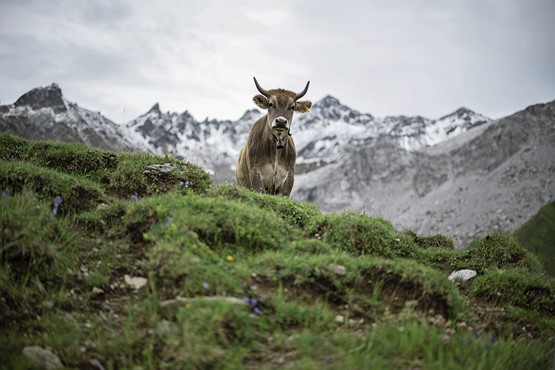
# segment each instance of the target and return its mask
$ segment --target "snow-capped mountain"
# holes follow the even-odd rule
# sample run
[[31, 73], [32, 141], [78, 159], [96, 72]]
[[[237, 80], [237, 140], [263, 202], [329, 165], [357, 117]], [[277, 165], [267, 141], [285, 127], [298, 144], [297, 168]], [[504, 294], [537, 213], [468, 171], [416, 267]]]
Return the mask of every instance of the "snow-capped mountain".
[[63, 96], [60, 88], [56, 83], [49, 86], [34, 89], [21, 96], [13, 105], [0, 105], [0, 131], [13, 133], [31, 139], [46, 139], [82, 142], [92, 146], [110, 150], [130, 150], [135, 146], [125, 138], [119, 125], [111, 121], [100, 114], [83, 108], [76, 104], [68, 101]]
[[[384, 217], [400, 227], [407, 227], [420, 233], [440, 233], [453, 236], [460, 247], [466, 245], [475, 238], [496, 231], [510, 232], [519, 227], [543, 206], [555, 198], [555, 101], [531, 106], [510, 116], [482, 124], [473, 119], [477, 116], [462, 109], [423, 128], [426, 133], [434, 124], [442, 135], [432, 136], [436, 140], [448, 137], [437, 145], [423, 147], [414, 151], [405, 150], [394, 136], [384, 137], [369, 145], [349, 146], [338, 160], [306, 173], [295, 176], [295, 184], [292, 195], [294, 199], [317, 203], [323, 212], [336, 212], [344, 210], [361, 211], [369, 215]], [[452, 137], [459, 130], [464, 132]]]
[[[0, 107], [0, 130], [13, 132], [29, 138], [46, 138], [70, 141], [79, 141], [102, 148], [116, 150], [136, 148], [162, 155], [168, 153], [189, 160], [215, 172], [217, 182], [234, 179], [234, 167], [239, 150], [246, 141], [250, 127], [263, 113], [255, 109], [249, 109], [239, 120], [210, 120], [198, 121], [187, 111], [181, 113], [161, 111], [159, 104], [155, 105], [143, 115], [123, 125], [118, 125], [98, 113], [83, 108], [65, 99], [58, 85], [54, 84], [43, 88], [35, 88], [22, 96], [13, 104]], [[377, 118], [368, 113], [362, 113], [343, 104], [333, 96], [327, 96], [314, 104], [308, 114], [296, 114], [291, 131], [297, 147], [299, 172], [304, 172], [335, 161], [343, 155], [346, 148], [370, 145], [380, 140], [393, 139], [402, 147], [412, 151], [441, 142], [486, 122], [488, 118], [464, 108], [437, 120], [420, 117], [396, 116]]]
[[240, 149], [246, 140], [251, 126], [262, 114], [256, 109], [248, 110], [238, 121], [229, 121], [207, 120], [200, 122], [195, 120], [189, 112], [177, 113], [169, 112], [163, 113], [160, 109], [159, 104], [155, 104], [148, 112], [129, 122], [122, 128], [128, 138], [138, 147], [160, 155], [168, 153], [200, 165], [214, 172], [216, 181], [234, 181], [234, 165]]
[[[330, 95], [315, 103], [309, 113], [296, 115], [291, 130], [297, 149], [298, 172], [304, 172], [335, 161], [343, 155], [346, 148], [353, 146], [368, 145], [387, 138], [393, 138], [403, 148], [413, 151], [440, 142], [481, 124], [488, 122], [488, 118], [463, 108], [438, 120], [427, 119], [419, 116], [414, 117], [398, 116], [377, 118], [368, 113], [362, 113], [343, 104], [337, 99]], [[127, 137], [137, 146], [158, 154], [170, 153], [215, 170], [218, 180], [232, 179], [235, 162], [240, 149], [246, 141], [250, 127], [263, 113], [255, 109], [247, 111], [238, 121], [197, 121], [187, 112], [179, 114], [170, 112], [162, 113], [158, 103], [147, 112], [124, 126]]]

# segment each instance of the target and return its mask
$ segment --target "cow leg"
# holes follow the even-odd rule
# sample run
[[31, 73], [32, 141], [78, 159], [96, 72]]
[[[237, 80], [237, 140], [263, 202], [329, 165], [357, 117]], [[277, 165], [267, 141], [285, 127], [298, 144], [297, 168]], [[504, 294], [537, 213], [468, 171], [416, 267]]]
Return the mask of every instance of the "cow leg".
[[262, 193], [266, 193], [266, 190], [263, 182], [262, 177], [259, 171], [255, 170], [256, 171], [251, 171], [250, 178], [251, 186], [252, 190]]
[[286, 180], [283, 185], [280, 192], [283, 195], [289, 197], [291, 193], [294, 182], [294, 178], [291, 173], [289, 173]]

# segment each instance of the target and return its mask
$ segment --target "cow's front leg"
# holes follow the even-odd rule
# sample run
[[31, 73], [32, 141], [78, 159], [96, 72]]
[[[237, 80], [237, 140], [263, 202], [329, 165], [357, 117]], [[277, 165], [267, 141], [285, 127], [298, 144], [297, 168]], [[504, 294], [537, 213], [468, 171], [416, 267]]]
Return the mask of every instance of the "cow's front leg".
[[280, 194], [288, 197], [290, 196], [294, 182], [294, 177], [292, 173], [288, 173], [287, 176], [287, 177], [281, 189]]
[[262, 178], [262, 174], [260, 170], [258, 169], [254, 169], [256, 170], [251, 171], [250, 177], [251, 185], [252, 190], [262, 193], [266, 193], [266, 191]]

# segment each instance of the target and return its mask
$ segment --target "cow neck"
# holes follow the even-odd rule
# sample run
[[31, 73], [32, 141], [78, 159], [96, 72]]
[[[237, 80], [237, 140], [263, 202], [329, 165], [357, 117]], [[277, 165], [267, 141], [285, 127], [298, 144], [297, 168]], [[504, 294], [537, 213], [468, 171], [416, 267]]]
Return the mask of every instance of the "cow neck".
[[277, 149], [280, 150], [284, 149], [286, 142], [289, 136], [293, 136], [292, 135], [288, 129], [288, 133], [284, 138], [280, 138], [271, 130], [270, 130], [275, 140], [275, 144]]

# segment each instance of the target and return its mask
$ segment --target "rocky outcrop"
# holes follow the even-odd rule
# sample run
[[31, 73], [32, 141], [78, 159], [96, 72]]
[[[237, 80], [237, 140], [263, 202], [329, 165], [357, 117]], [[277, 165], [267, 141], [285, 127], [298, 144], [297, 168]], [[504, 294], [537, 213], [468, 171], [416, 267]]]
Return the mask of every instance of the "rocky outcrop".
[[53, 84], [46, 87], [36, 88], [21, 96], [14, 104], [0, 106], [0, 131], [12, 133], [30, 139], [49, 139], [70, 142], [82, 142], [91, 146], [109, 150], [131, 150], [135, 146], [127, 140], [119, 126], [99, 113], [88, 110], [68, 101], [64, 98], [61, 90], [58, 85]]
[[295, 199], [317, 202], [324, 212], [335, 212], [347, 209], [360, 211], [392, 220], [400, 227], [408, 227], [423, 233], [443, 233], [453, 236], [459, 246], [465, 245], [478, 236], [495, 231], [513, 231], [521, 225], [542, 206], [555, 198], [555, 102], [535, 105], [502, 119], [481, 125], [440, 144], [411, 152], [405, 150], [392, 140], [379, 140], [374, 144], [349, 150], [341, 160], [306, 174], [297, 176], [293, 195]]

